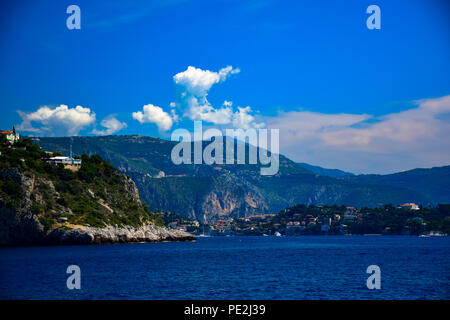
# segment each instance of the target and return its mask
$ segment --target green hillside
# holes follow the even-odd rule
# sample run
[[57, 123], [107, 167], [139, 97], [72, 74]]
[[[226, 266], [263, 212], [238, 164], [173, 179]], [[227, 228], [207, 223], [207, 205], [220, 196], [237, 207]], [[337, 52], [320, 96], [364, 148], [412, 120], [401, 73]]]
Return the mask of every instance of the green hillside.
[[399, 186], [378, 185], [372, 182], [362, 183], [329, 177], [316, 174], [285, 157], [280, 154], [280, 168], [278, 174], [271, 176], [260, 176], [259, 165], [176, 165], [172, 163], [170, 155], [175, 142], [149, 137], [133, 135], [127, 136], [80, 137], [43, 138], [32, 138], [45, 150], [53, 150], [68, 154], [71, 144], [75, 154], [98, 154], [109, 162], [120, 171], [130, 176], [136, 184], [144, 201], [153, 209], [169, 210], [189, 218], [209, 222], [224, 217], [235, 217], [258, 213], [277, 212], [282, 209], [299, 203], [310, 204], [343, 204], [355, 206], [375, 206], [388, 203], [398, 204], [408, 202], [428, 204], [434, 202], [433, 198], [420, 192]]
[[[10, 148], [4, 140], [0, 144], [0, 207], [9, 208], [20, 216], [31, 216], [36, 217], [44, 227], [50, 229], [58, 225], [58, 218], [67, 218], [68, 222], [62, 227], [69, 228], [74, 225], [97, 227], [103, 227], [107, 225], [130, 226], [139, 226], [146, 222], [156, 221], [160, 225], [162, 220], [148, 210], [147, 206], [141, 203], [138, 191], [131, 179], [121, 174], [109, 163], [97, 155], [82, 155], [82, 166], [77, 172], [66, 169], [61, 165], [55, 166], [50, 164], [45, 161], [50, 155], [46, 153], [28, 139], [24, 139]], [[16, 219], [19, 217], [1, 215], [2, 223], [7, 225], [7, 218]]]

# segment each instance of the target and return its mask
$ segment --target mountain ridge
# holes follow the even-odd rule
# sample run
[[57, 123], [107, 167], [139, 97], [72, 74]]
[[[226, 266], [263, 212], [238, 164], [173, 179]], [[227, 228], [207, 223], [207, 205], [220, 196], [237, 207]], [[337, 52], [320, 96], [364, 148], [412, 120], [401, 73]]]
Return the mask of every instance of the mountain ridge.
[[[336, 178], [317, 174], [281, 155], [279, 172], [273, 176], [260, 176], [259, 165], [237, 165], [173, 164], [170, 157], [171, 151], [176, 142], [146, 136], [132, 135], [114, 136], [86, 137], [33, 138], [44, 150], [48, 149], [68, 154], [71, 144], [75, 154], [98, 154], [116, 167], [121, 172], [131, 177], [136, 184], [144, 202], [153, 210], [166, 210], [203, 222], [211, 222], [222, 218], [243, 216], [269, 212], [275, 213], [285, 208], [299, 203], [310, 204], [344, 204], [354, 206], [375, 206], [388, 203], [398, 204], [408, 202], [414, 202], [428, 205], [437, 203], [430, 193], [426, 194], [404, 186], [375, 183], [369, 179], [362, 181], [352, 176], [344, 176]], [[441, 196], [438, 200], [450, 201]]]
[[346, 176], [353, 176], [354, 174], [350, 172], [348, 172], [338, 169], [334, 169], [326, 168], [301, 162], [298, 162], [299, 165], [309, 170], [314, 173], [335, 178]]
[[403, 188], [415, 190], [430, 198], [434, 198], [434, 203], [442, 202], [446, 203], [450, 202], [450, 174], [450, 165], [446, 166], [427, 168], [417, 168], [405, 171], [385, 175], [373, 174], [368, 174], [340, 177], [339, 179], [362, 184], [369, 182], [379, 185], [384, 185], [395, 186]]

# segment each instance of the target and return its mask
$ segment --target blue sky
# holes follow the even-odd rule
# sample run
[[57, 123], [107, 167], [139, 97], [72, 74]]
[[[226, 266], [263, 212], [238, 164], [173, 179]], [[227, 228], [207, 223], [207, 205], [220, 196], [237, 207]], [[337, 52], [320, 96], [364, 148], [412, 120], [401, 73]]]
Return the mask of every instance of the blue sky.
[[[179, 127], [193, 128], [192, 104], [181, 94], [188, 91], [202, 104], [207, 104], [213, 110], [228, 110], [223, 101], [232, 101], [230, 119], [237, 116], [271, 128], [280, 127], [280, 151], [297, 161], [358, 172], [385, 172], [450, 164], [450, 146], [442, 140], [448, 140], [449, 122], [450, 67], [450, 37], [449, 6], [446, 1], [244, 1], [121, 1], [72, 1], [17, 1], [0, 4], [0, 103], [2, 107], [1, 128], [7, 129], [14, 125], [35, 130], [21, 133], [37, 135], [92, 135], [110, 132], [117, 134], [139, 134], [170, 138], [171, 131]], [[42, 114], [33, 114], [46, 105], [50, 111], [62, 105], [68, 106], [66, 111], [79, 106], [89, 109], [91, 118], [78, 127], [70, 122], [78, 119], [77, 112], [68, 113], [68, 122], [44, 122]], [[188, 82], [175, 82], [174, 75], [191, 82], [200, 77], [215, 76], [228, 65], [233, 70], [215, 81], [201, 94], [192, 94]], [[381, 8], [381, 30], [368, 30], [366, 8], [373, 3]], [[81, 30], [68, 30], [66, 9], [72, 3], [81, 8]], [[152, 112], [148, 117], [144, 109], [146, 105]], [[189, 65], [197, 69], [187, 74]], [[141, 112], [141, 121], [133, 113]], [[213, 121], [211, 125], [224, 125]]]

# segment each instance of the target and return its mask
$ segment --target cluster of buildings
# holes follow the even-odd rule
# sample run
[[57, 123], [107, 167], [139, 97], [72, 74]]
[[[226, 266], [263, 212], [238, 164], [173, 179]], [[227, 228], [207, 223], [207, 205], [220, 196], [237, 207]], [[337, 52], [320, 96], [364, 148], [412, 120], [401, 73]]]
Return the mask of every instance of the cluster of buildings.
[[357, 219], [357, 216], [350, 213], [355, 213], [351, 210], [348, 209], [352, 207], [348, 207], [345, 215], [338, 214], [334, 214], [321, 217], [310, 214], [305, 214], [297, 213], [293, 214], [291, 218], [285, 223], [285, 228], [284, 232], [288, 235], [292, 235], [299, 234], [303, 233], [306, 229], [314, 229], [321, 233], [326, 233], [330, 232], [331, 226], [334, 224], [339, 224], [339, 233], [345, 234], [347, 230], [347, 226], [345, 223], [351, 222]]
[[14, 126], [13, 125], [13, 130], [3, 131], [5, 130], [0, 131], [0, 134], [5, 135], [7, 140], [11, 145], [19, 141], [20, 139], [20, 134], [17, 132], [16, 131]]
[[266, 234], [268, 226], [271, 224], [273, 219], [276, 215], [274, 214], [263, 214], [259, 215], [254, 215], [240, 218], [236, 219], [231, 227], [234, 234], [250, 235], [255, 234]]
[[[81, 159], [76, 159], [72, 157], [72, 150], [69, 157], [65, 156], [60, 156], [50, 157], [50, 158], [46, 160], [49, 164], [56, 165], [60, 164], [62, 165], [66, 168], [72, 170], [78, 170], [81, 166]], [[14, 125], [12, 130], [6, 130], [8, 131], [2, 130], [1, 129], [0, 134], [5, 136], [10, 145], [13, 145], [20, 140], [20, 134], [16, 131]]]
[[167, 227], [171, 229], [174, 229], [194, 233], [198, 232], [200, 225], [199, 221], [193, 220], [188, 220], [180, 217], [179, 219], [175, 219], [172, 221], [167, 223], [166, 226]]
[[[72, 157], [72, 148], [69, 157], [65, 156], [57, 156], [46, 159], [47, 162], [55, 166], [60, 164], [64, 166], [64, 168], [69, 169], [74, 171], [78, 170], [81, 166], [82, 159], [76, 159]], [[12, 130], [6, 130], [8, 131], [2, 130], [0, 131], [0, 135], [4, 135], [11, 146], [12, 146], [20, 140], [20, 134], [16, 131], [14, 125]], [[47, 152], [48, 154], [52, 154], [51, 152]]]
[[276, 214], [263, 214], [237, 218], [218, 219], [213, 224], [201, 224], [194, 220], [187, 220], [182, 218], [166, 223], [166, 226], [170, 228], [190, 232], [196, 234], [206, 234], [216, 236], [251, 234], [256, 234], [261, 233], [262, 227], [260, 226], [269, 224], [271, 220]]
[[[235, 218], [220, 219], [209, 225], [201, 225], [197, 224], [193, 225], [193, 222], [172, 223], [167, 226], [199, 234], [204, 233], [211, 235], [267, 235], [282, 234], [286, 235], [309, 234], [347, 234], [351, 224], [363, 221], [366, 213], [354, 207], [341, 207], [337, 210], [330, 207], [317, 206], [312, 212], [310, 209], [300, 209], [296, 211], [285, 211], [285, 214], [267, 214], [257, 215]], [[420, 210], [419, 206], [413, 203], [406, 203], [397, 207], [407, 210]]]

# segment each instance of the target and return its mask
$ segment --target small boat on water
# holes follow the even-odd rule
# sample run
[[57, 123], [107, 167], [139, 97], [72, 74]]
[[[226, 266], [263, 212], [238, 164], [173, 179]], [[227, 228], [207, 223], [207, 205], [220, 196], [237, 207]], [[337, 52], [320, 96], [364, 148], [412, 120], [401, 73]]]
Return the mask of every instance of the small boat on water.
[[203, 224], [202, 234], [200, 234], [196, 237], [211, 237], [211, 235], [207, 234], [205, 234], [205, 229]]
[[276, 231], [274, 235], [278, 237], [281, 237], [282, 236], [280, 232], [279, 234], [278, 230], [277, 233]]

